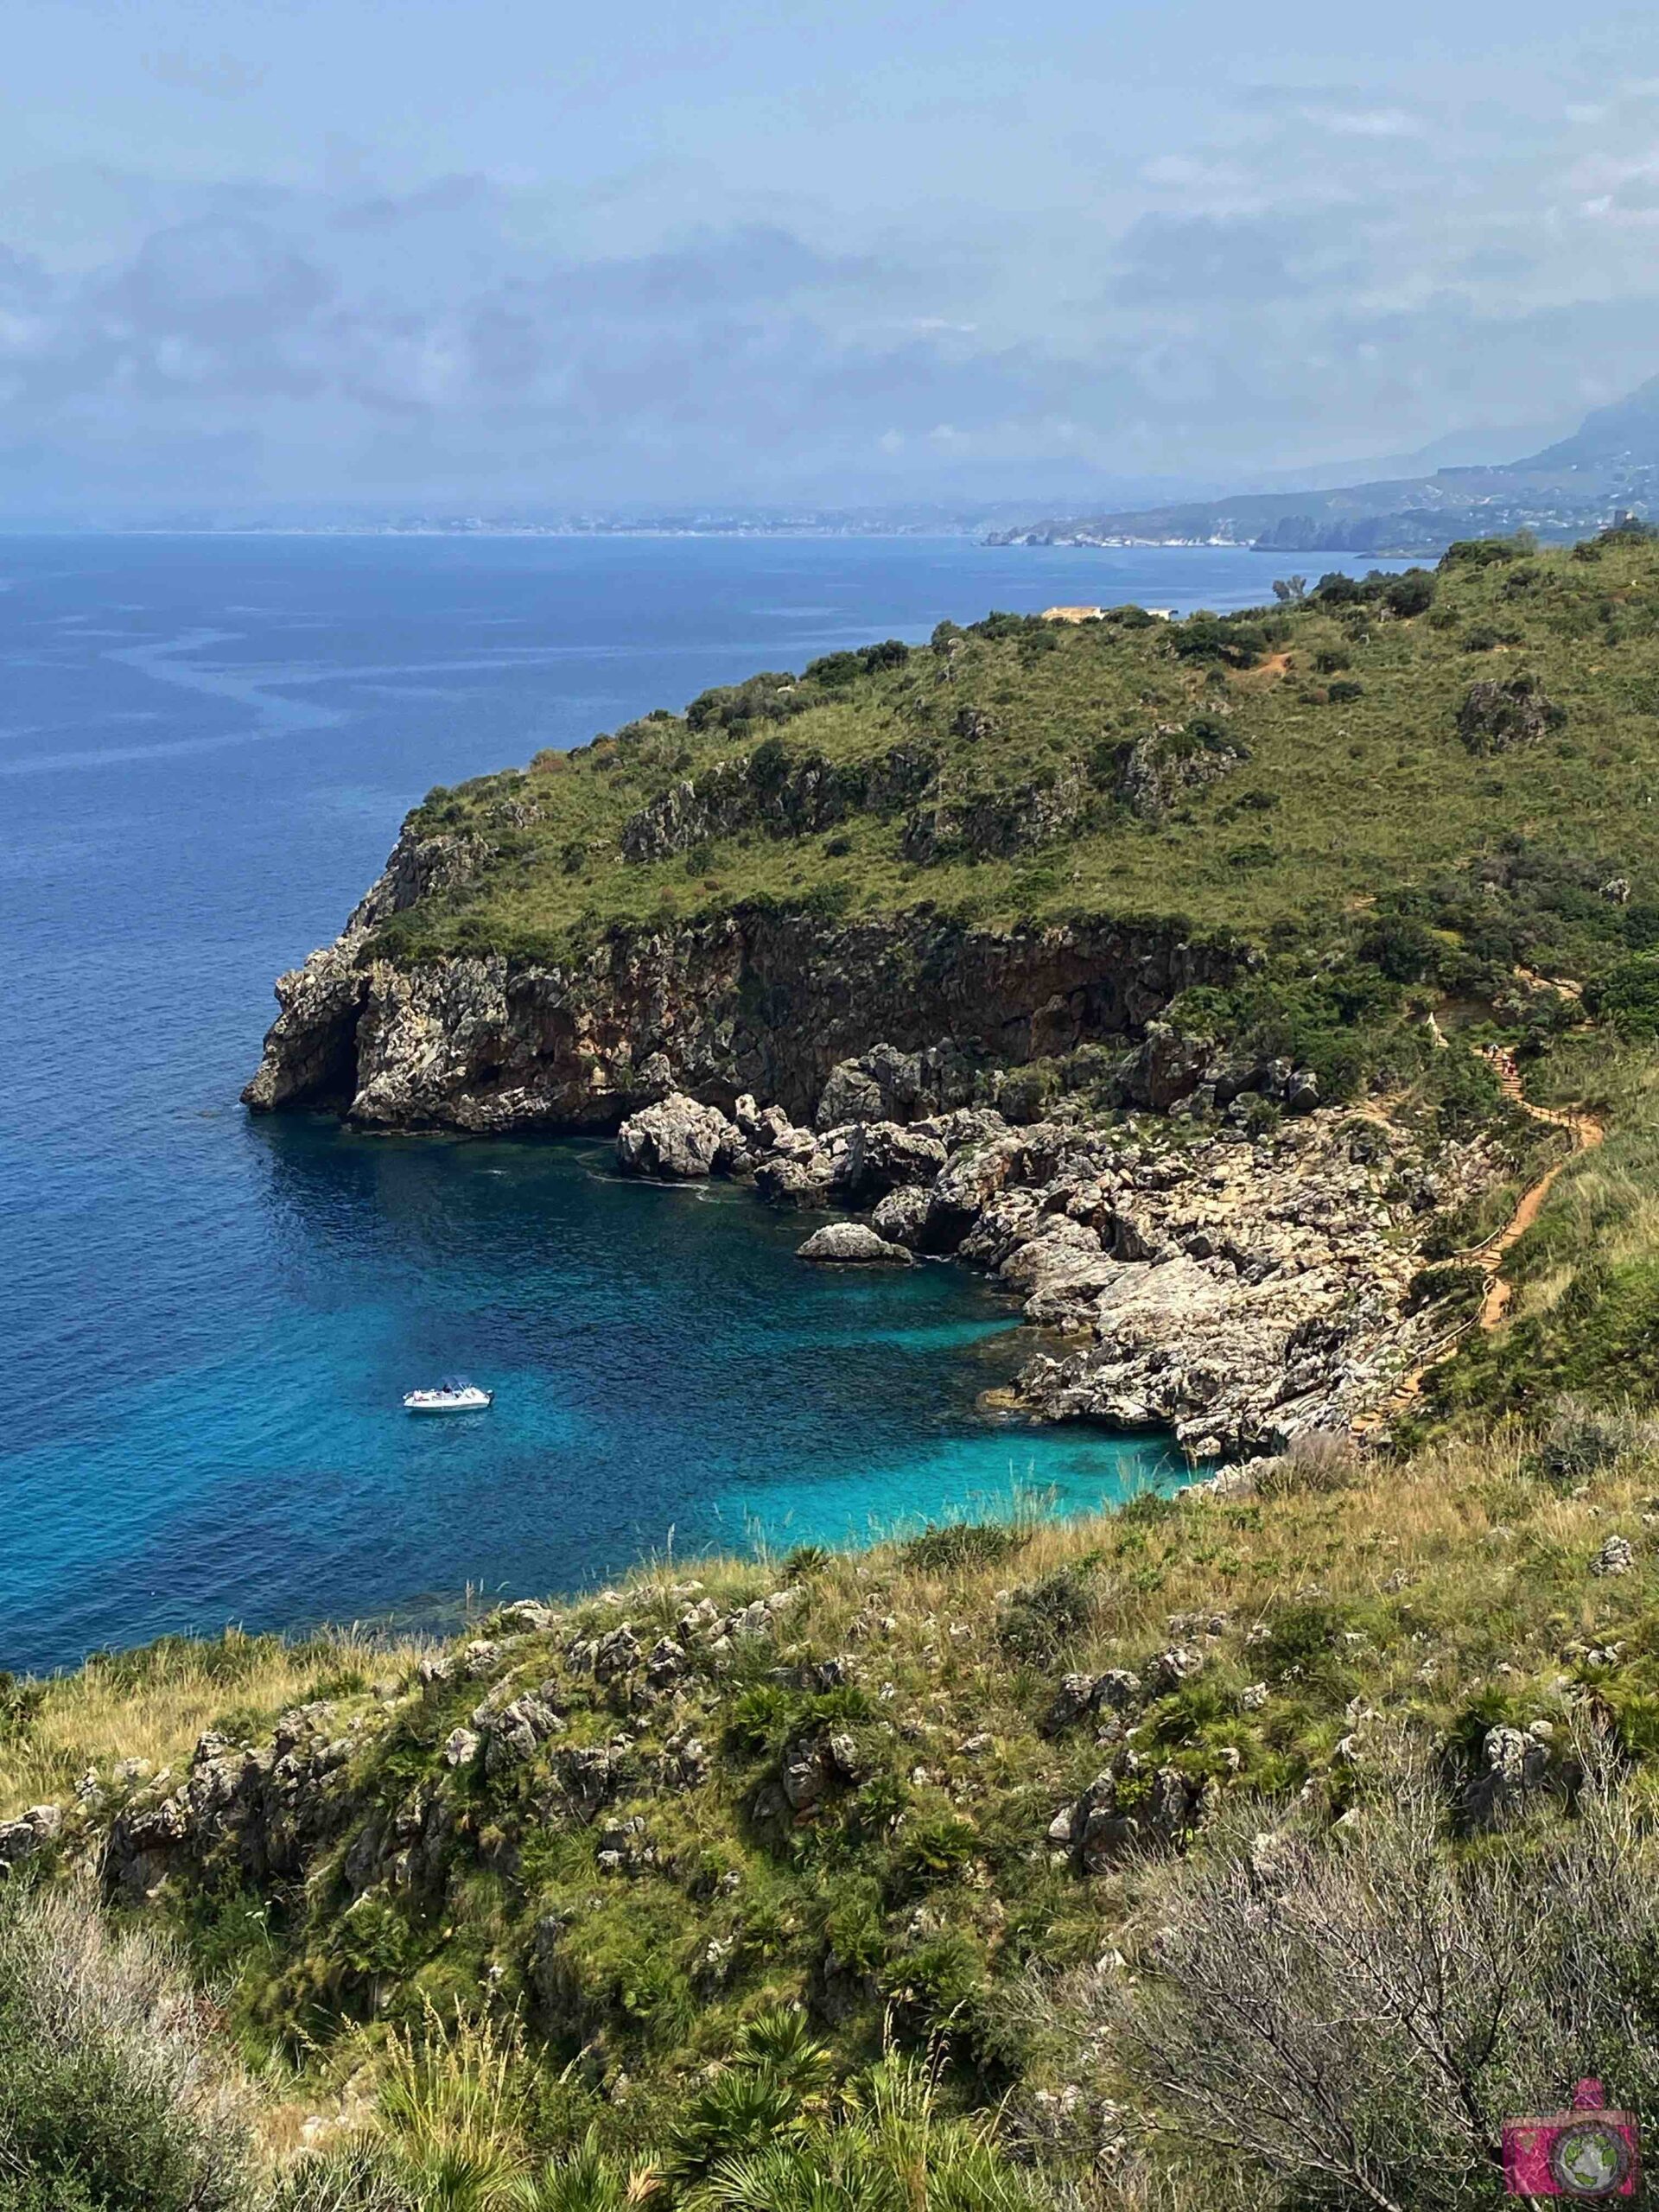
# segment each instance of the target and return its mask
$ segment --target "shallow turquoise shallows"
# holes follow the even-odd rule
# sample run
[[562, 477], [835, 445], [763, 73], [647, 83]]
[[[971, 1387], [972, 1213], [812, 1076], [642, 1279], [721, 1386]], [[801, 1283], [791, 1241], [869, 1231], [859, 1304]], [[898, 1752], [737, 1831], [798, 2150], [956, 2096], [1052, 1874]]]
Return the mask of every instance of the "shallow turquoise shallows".
[[[0, 1274], [7, 1414], [0, 1430], [0, 1667], [42, 1669], [163, 1631], [453, 1611], [466, 1592], [565, 1590], [615, 1573], [644, 1551], [836, 1538], [1002, 1504], [1020, 1487], [1079, 1509], [1180, 1471], [1157, 1442], [1003, 1424], [976, 1410], [1024, 1350], [1012, 1309], [963, 1271], [935, 1264], [898, 1275], [815, 1272], [792, 1256], [801, 1234], [739, 1192], [677, 1192], [614, 1182], [602, 1147], [358, 1138], [312, 1117], [250, 1122], [235, 1096], [256, 1063], [274, 976], [334, 931], [384, 859], [404, 810], [429, 786], [518, 760], [741, 675], [883, 634], [922, 639], [939, 618], [1091, 600], [1227, 607], [1268, 597], [1273, 561], [1247, 554], [988, 550], [962, 541], [213, 539], [0, 539]], [[399, 1410], [402, 1391], [459, 1369], [497, 1392], [486, 1415], [419, 1422]]]

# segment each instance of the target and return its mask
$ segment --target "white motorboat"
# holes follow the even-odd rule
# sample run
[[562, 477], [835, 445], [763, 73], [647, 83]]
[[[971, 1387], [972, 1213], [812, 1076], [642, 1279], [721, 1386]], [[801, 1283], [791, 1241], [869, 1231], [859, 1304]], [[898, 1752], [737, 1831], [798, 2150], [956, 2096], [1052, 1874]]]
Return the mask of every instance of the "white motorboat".
[[462, 1377], [444, 1378], [435, 1389], [412, 1390], [404, 1395], [402, 1402], [406, 1412], [417, 1414], [455, 1414], [486, 1410], [493, 1402], [493, 1392], [481, 1389]]

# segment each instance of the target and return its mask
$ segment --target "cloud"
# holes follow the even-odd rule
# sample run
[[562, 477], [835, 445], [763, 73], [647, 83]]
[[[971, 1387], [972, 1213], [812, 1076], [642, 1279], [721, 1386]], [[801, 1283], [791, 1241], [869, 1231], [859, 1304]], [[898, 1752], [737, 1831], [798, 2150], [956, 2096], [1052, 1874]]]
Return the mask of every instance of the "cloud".
[[216, 99], [233, 100], [245, 98], [263, 86], [269, 73], [264, 66], [250, 66], [226, 54], [206, 54], [168, 49], [149, 53], [142, 57], [142, 67], [155, 80], [175, 89], [194, 92]]
[[1303, 218], [1292, 213], [1228, 216], [1149, 214], [1135, 222], [1121, 240], [1114, 297], [1124, 303], [1179, 307], [1209, 314], [1223, 304], [1287, 299], [1353, 274], [1325, 238]]
[[1659, 295], [1646, 228], [1659, 218], [1659, 168], [1649, 109], [1624, 86], [1591, 139], [1551, 101], [1524, 116], [1338, 83], [1256, 87], [1150, 153], [1151, 132], [1112, 169], [1099, 152], [1064, 205], [976, 209], [943, 194], [859, 215], [807, 191], [721, 193], [715, 164], [648, 163], [614, 192], [454, 170], [391, 189], [359, 151], [341, 143], [315, 184], [54, 173], [10, 200], [18, 215], [0, 251], [0, 495], [150, 503], [347, 499], [518, 507], [784, 496], [837, 500], [1013, 487], [1048, 467], [1077, 482], [1123, 469], [1224, 477], [1414, 448], [1461, 427], [1563, 417], [1641, 380], [1659, 357]]

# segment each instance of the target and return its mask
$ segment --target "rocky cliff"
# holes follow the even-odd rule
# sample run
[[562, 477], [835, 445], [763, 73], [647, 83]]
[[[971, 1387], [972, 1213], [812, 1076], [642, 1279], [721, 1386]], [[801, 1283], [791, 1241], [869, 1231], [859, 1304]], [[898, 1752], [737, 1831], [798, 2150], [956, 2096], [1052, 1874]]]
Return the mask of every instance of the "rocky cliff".
[[244, 1099], [256, 1109], [327, 1105], [367, 1126], [478, 1130], [604, 1128], [673, 1087], [726, 1107], [750, 1091], [809, 1117], [834, 1066], [881, 1043], [935, 1055], [934, 1104], [950, 1107], [972, 1097], [976, 1071], [1067, 1052], [1092, 1039], [1135, 1040], [1180, 988], [1228, 979], [1239, 957], [1225, 943], [1190, 940], [1174, 925], [1095, 923], [979, 929], [923, 911], [846, 923], [756, 903], [707, 923], [617, 926], [587, 950], [549, 964], [496, 952], [402, 963], [380, 956], [376, 933], [391, 916], [469, 879], [490, 857], [475, 838], [406, 834], [340, 938], [277, 982], [280, 1012]]

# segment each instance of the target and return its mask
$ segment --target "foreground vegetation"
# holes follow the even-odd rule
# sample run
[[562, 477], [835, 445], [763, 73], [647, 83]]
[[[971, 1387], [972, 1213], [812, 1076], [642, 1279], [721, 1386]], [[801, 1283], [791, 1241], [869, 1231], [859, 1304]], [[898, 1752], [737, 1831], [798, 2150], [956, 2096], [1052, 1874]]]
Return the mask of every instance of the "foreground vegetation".
[[[383, 1654], [375, 1681], [333, 1669], [334, 1728], [364, 1715], [346, 1826], [297, 1882], [252, 1883], [224, 1862], [178, 1869], [150, 1899], [92, 1906], [70, 1872], [77, 1832], [95, 1846], [108, 1814], [94, 1814], [3, 1887], [12, 1960], [0, 2009], [0, 2140], [29, 2172], [104, 2160], [81, 2196], [18, 2193], [0, 2158], [0, 2204], [370, 2206], [622, 2203], [631, 2186], [668, 2203], [906, 2205], [1306, 2200], [1410, 2206], [1497, 2201], [1489, 2156], [1430, 2064], [1376, 2048], [1359, 1972], [1408, 1894], [1430, 1906], [1454, 1974], [1446, 2066], [1477, 2075], [1480, 2113], [1557, 2101], [1576, 2071], [1596, 2070], [1659, 2120], [1659, 2047], [1651, 1999], [1659, 1581], [1647, 1523], [1659, 1446], [1641, 1416], [1569, 1404], [1541, 1430], [1510, 1422], [1389, 1465], [1332, 1446], [1293, 1453], [1249, 1500], [1145, 1501], [1104, 1522], [947, 1528], [868, 1554], [647, 1574], [512, 1642], [471, 1682], [422, 1681]], [[632, 1738], [639, 1758], [690, 1713], [712, 1755], [705, 1779], [679, 1791], [639, 1783], [587, 1819], [548, 1797], [536, 1758], [501, 1774], [448, 1765], [443, 1749], [482, 1694], [560, 1677], [568, 1727], [546, 1747], [611, 1737], [630, 1700], [562, 1662], [569, 1643], [631, 1620], [643, 1632], [707, 1596], [730, 1608], [786, 1585], [804, 1592], [774, 1630], [706, 1661]], [[1117, 1812], [1132, 1815], [1165, 1773], [1192, 1784], [1197, 1834], [1148, 1826], [1088, 1872], [1052, 1822], [1115, 1764]], [[391, 1812], [443, 1799], [456, 1816], [435, 1887], [346, 1875], [353, 1845]], [[1367, 2065], [1343, 2068], [1350, 2168], [1299, 2149], [1298, 2098], [1317, 2101], [1341, 2004]], [[70, 1677], [10, 1724], [13, 1785], [82, 1699]], [[794, 1808], [779, 1782], [830, 1736], [851, 1739], [849, 1769]], [[1067, 1712], [1066, 1677], [1118, 1670], [1138, 1685], [1123, 1708]], [[130, 2124], [52, 2135], [51, 2113], [85, 2107], [91, 2082]], [[250, 1743], [269, 1733], [243, 1662], [225, 1723]], [[41, 2007], [111, 1974], [118, 1996], [78, 1999], [46, 2037]], [[1270, 2062], [1304, 2069], [1247, 2101], [1248, 2127], [1235, 2088]], [[1281, 1835], [1287, 1889], [1263, 1889], [1261, 1834]], [[167, 2016], [191, 2039], [171, 2056], [131, 2021]], [[1601, 1944], [1599, 1978], [1562, 1979], [1560, 1957]], [[162, 1648], [156, 1675], [181, 1680], [177, 1648]]]

